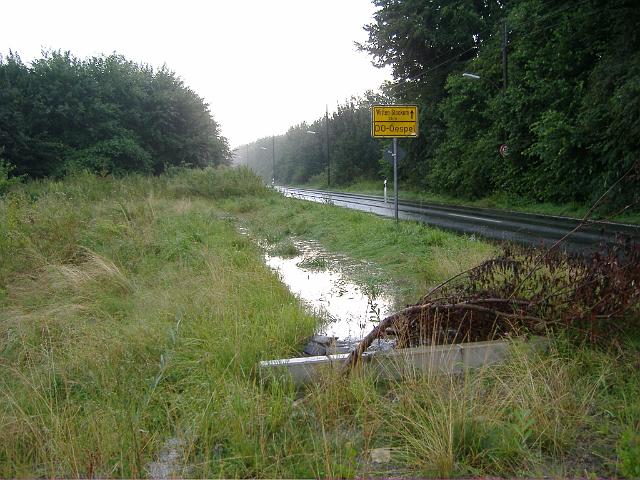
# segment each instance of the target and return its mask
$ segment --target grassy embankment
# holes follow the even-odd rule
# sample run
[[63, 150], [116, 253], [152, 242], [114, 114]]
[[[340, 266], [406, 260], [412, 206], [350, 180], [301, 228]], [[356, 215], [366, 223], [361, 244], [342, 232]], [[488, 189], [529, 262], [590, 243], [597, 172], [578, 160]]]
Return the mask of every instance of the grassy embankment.
[[[0, 476], [141, 476], [169, 438], [180, 439], [182, 475], [297, 477], [387, 473], [415, 475], [504, 474], [575, 471], [632, 472], [640, 410], [640, 381], [637, 375], [637, 347], [625, 346], [617, 355], [559, 341], [539, 359], [518, 354], [510, 364], [459, 378], [425, 377], [380, 386], [366, 376], [326, 379], [320, 384], [298, 392], [289, 383], [259, 382], [256, 361], [295, 353], [316, 323], [262, 263], [258, 246], [237, 233], [223, 211], [237, 215], [258, 235], [279, 243], [290, 234], [318, 238], [326, 246], [378, 264], [393, 278], [409, 276], [406, 292], [437, 281], [492, 252], [491, 247], [408, 223], [396, 230], [393, 222], [326, 206], [281, 199], [265, 190], [245, 172], [208, 171], [158, 178], [97, 179], [89, 176], [28, 184], [0, 201]], [[371, 465], [366, 454], [370, 448], [393, 447], [391, 464]]]
[[316, 203], [286, 199], [274, 194], [264, 198], [248, 197], [240, 200], [228, 199], [221, 203], [221, 208], [236, 216], [242, 225], [248, 228], [254, 236], [272, 246], [274, 251], [286, 253], [291, 249], [291, 238], [309, 239], [318, 241], [331, 252], [346, 253], [349, 257], [362, 262], [363, 270], [349, 272], [356, 281], [366, 287], [390, 288], [396, 297], [399, 306], [416, 301], [430, 288], [459, 272], [474, 266], [498, 252], [498, 248], [485, 242], [450, 233], [415, 222], [401, 222], [397, 224], [392, 220], [356, 211]]
[[[583, 218], [592, 206], [575, 203], [566, 203], [562, 204], [547, 202], [537, 202], [532, 200], [504, 194], [496, 194], [476, 200], [467, 200], [452, 196], [422, 191], [407, 190], [400, 186], [399, 197], [402, 200], [421, 202], [429, 202], [476, 207], [517, 211], [521, 212], [578, 218]], [[382, 182], [364, 181], [359, 181], [349, 186], [332, 188], [331, 190], [353, 193], [357, 193], [382, 196], [383, 192]], [[640, 224], [640, 213], [635, 209], [613, 217], [596, 212], [592, 214], [592, 219], [604, 219], [611, 221], [632, 224]], [[326, 183], [321, 184], [314, 184], [300, 185], [300, 187], [326, 189]], [[388, 185], [388, 195], [393, 196], [393, 185], [392, 180]]]

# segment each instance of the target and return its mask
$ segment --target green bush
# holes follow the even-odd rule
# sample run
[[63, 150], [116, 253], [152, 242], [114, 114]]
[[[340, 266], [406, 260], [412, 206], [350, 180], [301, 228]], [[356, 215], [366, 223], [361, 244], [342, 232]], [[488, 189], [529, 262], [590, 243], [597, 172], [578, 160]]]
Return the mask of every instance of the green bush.
[[20, 183], [21, 181], [20, 177], [10, 177], [10, 173], [14, 170], [14, 167], [8, 162], [1, 157], [0, 158], [0, 195], [1, 195], [8, 191], [12, 186]]

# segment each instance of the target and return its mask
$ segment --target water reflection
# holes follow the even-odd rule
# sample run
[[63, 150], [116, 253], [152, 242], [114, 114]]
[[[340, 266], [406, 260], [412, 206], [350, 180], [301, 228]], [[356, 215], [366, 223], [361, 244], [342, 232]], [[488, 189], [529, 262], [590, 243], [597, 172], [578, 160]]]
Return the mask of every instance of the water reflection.
[[291, 258], [284, 258], [265, 253], [265, 263], [279, 274], [284, 284], [312, 309], [314, 313], [324, 320], [317, 333], [331, 337], [338, 337], [341, 344], [348, 343], [353, 344], [369, 333], [379, 320], [392, 312], [392, 298], [378, 291], [376, 287], [363, 288], [350, 281], [343, 272], [332, 268], [342, 260], [338, 258], [330, 258], [317, 244], [296, 242], [296, 246], [301, 253]]

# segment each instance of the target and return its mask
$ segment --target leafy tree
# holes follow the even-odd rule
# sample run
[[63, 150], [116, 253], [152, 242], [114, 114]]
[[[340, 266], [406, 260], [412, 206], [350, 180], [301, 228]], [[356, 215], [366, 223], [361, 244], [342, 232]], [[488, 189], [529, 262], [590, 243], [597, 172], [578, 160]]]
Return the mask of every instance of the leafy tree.
[[[560, 4], [543, 0], [528, 0], [499, 2], [454, 0], [373, 0], [378, 9], [373, 24], [366, 26], [370, 39], [361, 47], [372, 55], [374, 64], [392, 66], [396, 83], [385, 89], [399, 101], [417, 102], [420, 106], [421, 137], [410, 142], [410, 154], [401, 170], [412, 183], [425, 188], [466, 197], [478, 197], [501, 191], [541, 201], [568, 201], [591, 202], [638, 160], [640, 37], [637, 31], [640, 12], [632, 0], [615, 0], [605, 3], [592, 0], [571, 0]], [[501, 42], [499, 28], [502, 18], [507, 22], [509, 41], [509, 86], [505, 92], [501, 87]], [[628, 183], [618, 186], [615, 204], [627, 204], [637, 199], [637, 190]], [[503, 159], [498, 154], [498, 146], [506, 140], [511, 154]], [[464, 71], [475, 72], [481, 79], [475, 81], [461, 76]]]
[[226, 163], [230, 161], [227, 141], [220, 133], [218, 124], [214, 121], [207, 105], [172, 72], [165, 67], [155, 71], [150, 66], [134, 64], [118, 54], [81, 60], [66, 52], [48, 52], [28, 66], [23, 63], [18, 55], [11, 52], [6, 58], [0, 57], [0, 146], [4, 147], [6, 157], [15, 167], [16, 173], [35, 177], [63, 175], [73, 169], [87, 169], [105, 174], [129, 172], [160, 173], [169, 165], [188, 165], [201, 167]]
[[[431, 180], [445, 191], [465, 196], [478, 196], [500, 190], [542, 201], [593, 201], [631, 166], [638, 153], [637, 130], [637, 101], [634, 92], [638, 84], [638, 35], [631, 30], [638, 20], [637, 9], [631, 9], [631, 2], [620, 1], [604, 5], [598, 2], [575, 1], [552, 7], [542, 0], [523, 0], [509, 9], [507, 20], [510, 30], [510, 85], [505, 93], [485, 83], [474, 82], [474, 88], [458, 76], [449, 78], [449, 96], [440, 106], [447, 118], [447, 135], [434, 160], [435, 167]], [[489, 40], [468, 66], [484, 78], [499, 78], [499, 45]], [[494, 139], [502, 135], [506, 134], [511, 153], [506, 160], [498, 157]], [[627, 187], [621, 198], [623, 202], [633, 197], [632, 190]], [[462, 146], [458, 160], [454, 159], [455, 146]], [[457, 172], [457, 179], [451, 183], [452, 172]], [[485, 123], [474, 123], [482, 117]], [[623, 98], [624, 105], [615, 101]]]
[[432, 168], [432, 160], [444, 134], [444, 119], [438, 105], [446, 95], [445, 87], [448, 76], [453, 72], [462, 72], [467, 62], [476, 57], [480, 49], [497, 29], [497, 23], [504, 15], [506, 2], [494, 0], [444, 0], [436, 1], [414, 0], [372, 0], [378, 9], [374, 15], [374, 22], [364, 27], [368, 34], [368, 40], [359, 47], [373, 56], [373, 64], [379, 66], [391, 66], [395, 84], [386, 88], [385, 93], [397, 102], [410, 102], [420, 104], [419, 114], [420, 136], [407, 143], [408, 154], [400, 170], [401, 177], [417, 186], [426, 186], [428, 176]]

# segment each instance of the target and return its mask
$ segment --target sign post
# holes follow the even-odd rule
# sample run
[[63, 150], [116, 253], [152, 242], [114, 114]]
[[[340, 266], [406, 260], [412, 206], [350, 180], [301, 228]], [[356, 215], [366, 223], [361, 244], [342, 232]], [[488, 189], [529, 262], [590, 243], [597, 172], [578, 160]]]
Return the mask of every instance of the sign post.
[[393, 148], [392, 152], [394, 176], [394, 210], [396, 222], [398, 220], [398, 187], [397, 174], [399, 155], [397, 143], [397, 138], [414, 138], [418, 136], [418, 110], [417, 105], [373, 105], [371, 108], [371, 135], [375, 138], [393, 138]]
[[394, 181], [394, 214], [396, 222], [398, 221], [398, 193], [397, 170], [397, 166], [398, 162], [397, 157], [397, 139], [395, 136], [393, 139], [393, 159]]

